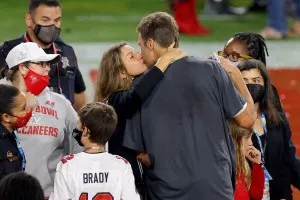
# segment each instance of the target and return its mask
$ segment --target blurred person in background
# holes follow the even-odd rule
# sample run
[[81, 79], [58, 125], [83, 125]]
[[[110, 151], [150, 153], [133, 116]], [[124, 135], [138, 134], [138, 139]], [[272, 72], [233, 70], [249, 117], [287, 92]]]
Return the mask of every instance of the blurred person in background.
[[266, 39], [281, 39], [285, 37], [292, 36], [300, 36], [300, 0], [294, 0], [295, 12], [295, 20], [294, 22], [288, 30], [288, 27], [286, 9], [286, 1], [284, 0], [268, 0], [267, 11], [268, 16], [267, 17], [267, 27], [262, 30], [260, 34]]
[[6, 175], [15, 172], [21, 171], [25, 171], [26, 165], [26, 161], [24, 152], [16, 135], [14, 131], [18, 128], [25, 126], [30, 119], [32, 115], [32, 108], [27, 105], [26, 98], [25, 94], [15, 87], [11, 85], [2, 84], [3, 81], [0, 80], [0, 118], [0, 180]]
[[170, 11], [179, 27], [179, 32], [189, 35], [200, 35], [198, 36], [206, 35], [210, 34], [211, 30], [207, 29], [208, 28], [203, 27], [198, 18], [197, 10], [196, 5], [196, 0], [167, 0], [168, 5]]
[[[236, 34], [231, 38], [228, 41], [225, 45], [223, 51], [219, 52], [219, 54], [225, 56], [233, 65], [237, 66], [239, 63], [251, 58], [258, 60], [264, 63], [264, 66], [267, 66], [267, 61], [266, 59], [268, 55], [268, 50], [264, 38], [260, 34], [249, 32], [242, 32]], [[290, 152], [294, 155], [293, 168], [293, 179], [292, 183], [296, 188], [300, 189], [300, 160], [296, 153], [296, 148], [291, 139], [290, 141]], [[270, 83], [272, 84], [273, 91], [275, 98], [275, 107], [278, 112], [282, 113], [282, 117], [285, 122], [286, 128], [284, 129], [291, 131], [289, 123], [280, 100], [279, 94], [274, 84]]]
[[271, 199], [277, 200], [284, 199], [289, 200], [293, 199], [291, 187], [292, 179], [292, 168], [294, 156], [290, 150], [289, 145], [291, 138], [291, 132], [286, 124], [286, 120], [283, 119], [284, 113], [280, 112], [276, 109], [276, 99], [275, 99], [271, 81], [266, 68], [264, 64], [259, 60], [249, 59], [239, 64], [238, 67], [241, 71], [245, 82], [255, 104], [255, 108], [257, 112], [257, 117], [253, 129], [254, 133], [252, 137], [253, 145], [260, 150], [262, 157], [262, 161], [265, 166], [264, 171], [265, 179], [263, 199]]
[[51, 69], [49, 73], [50, 78], [49, 87], [51, 91], [64, 95], [72, 104], [75, 110], [77, 110], [87, 102], [87, 98], [85, 93], [86, 87], [81, 73], [79, 69], [76, 56], [72, 47], [61, 40], [59, 37], [61, 29], [62, 13], [60, 4], [58, 0], [30, 0], [28, 11], [25, 15], [26, 32], [20, 37], [16, 39], [4, 42], [4, 43], [0, 48], [0, 67], [6, 66], [5, 58], [10, 50], [17, 45], [23, 42], [34, 42], [41, 46], [47, 54], [61, 54], [61, 59], [58, 63], [51, 65]]
[[118, 122], [116, 130], [108, 142], [109, 153], [119, 155], [123, 157], [129, 161], [133, 169], [137, 189], [142, 194], [144, 193], [144, 189], [142, 177], [142, 168], [136, 158], [137, 154], [136, 151], [127, 148], [122, 145], [123, 141], [126, 122], [140, 107], [142, 102], [146, 100], [154, 88], [164, 76], [163, 74], [168, 67], [170, 63], [186, 55], [178, 49], [173, 48], [174, 42], [169, 49], [169, 52], [162, 56], [156, 64], [148, 69], [140, 53], [126, 43], [119, 43], [110, 48], [103, 56], [99, 68], [99, 77], [96, 85], [94, 102], [107, 102], [114, 107], [118, 116]]
[[53, 92], [47, 87], [49, 83], [49, 78], [48, 74], [50, 70], [50, 64], [56, 63], [59, 58], [59, 54], [46, 54], [43, 49], [33, 42], [26, 42], [15, 46], [8, 54], [6, 59], [7, 67], [3, 69], [5, 78], [13, 83], [13, 85], [26, 92], [29, 92], [36, 96], [36, 105], [33, 110], [32, 116], [26, 126], [17, 129], [18, 137], [21, 144], [24, 150], [26, 159], [26, 172], [36, 177], [40, 182], [44, 191], [45, 196], [48, 197], [53, 190], [55, 168], [61, 157], [70, 153], [82, 151], [75, 139], [72, 137], [72, 133], [77, 123], [77, 114], [68, 100], [61, 95]]
[[[261, 154], [259, 150], [256, 149], [253, 145], [251, 138], [253, 134], [253, 129], [246, 129], [241, 127], [237, 125], [234, 121], [230, 120], [229, 123], [230, 133], [233, 139], [236, 151], [236, 189], [234, 195], [234, 200], [262, 200], [264, 187], [264, 172], [262, 167], [263, 165], [261, 158]], [[252, 170], [248, 162], [248, 160], [251, 164]]]
[[21, 172], [17, 172], [19, 173], [13, 173], [3, 178], [0, 182], [0, 199], [3, 200], [44, 200], [44, 194], [41, 186], [38, 180], [34, 177], [28, 174]]

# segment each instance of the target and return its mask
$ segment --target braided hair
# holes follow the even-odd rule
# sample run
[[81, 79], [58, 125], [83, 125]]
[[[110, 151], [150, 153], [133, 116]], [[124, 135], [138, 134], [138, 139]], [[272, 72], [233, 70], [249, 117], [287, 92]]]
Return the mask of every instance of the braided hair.
[[269, 56], [267, 47], [264, 39], [260, 34], [248, 32], [241, 32], [243, 33], [238, 33], [233, 36], [233, 37], [242, 41], [245, 42], [248, 47], [248, 50], [250, 53], [249, 57], [250, 56], [253, 58], [262, 61], [266, 66], [266, 55]]

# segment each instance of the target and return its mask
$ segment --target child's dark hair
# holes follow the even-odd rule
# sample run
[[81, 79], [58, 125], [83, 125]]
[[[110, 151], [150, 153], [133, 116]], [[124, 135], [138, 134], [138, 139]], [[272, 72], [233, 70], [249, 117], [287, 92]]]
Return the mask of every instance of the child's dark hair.
[[239, 39], [240, 40], [246, 43], [248, 47], [248, 50], [250, 53], [249, 57], [250, 56], [254, 59], [262, 61], [266, 66], [266, 55], [269, 56], [267, 47], [264, 39], [260, 34], [248, 32], [242, 32], [234, 35], [233, 38]]
[[[18, 95], [20, 91], [15, 87], [10, 85], [0, 84], [0, 115], [5, 114], [3, 113], [11, 114], [11, 110], [12, 110], [15, 104], [15, 99], [17, 95]], [[1, 118], [0, 120], [2, 120]]]
[[116, 128], [117, 122], [117, 115], [113, 108], [113, 107], [110, 106], [106, 104], [98, 102], [93, 102], [95, 103], [90, 103], [80, 109], [78, 113], [81, 124], [82, 124], [82, 128], [87, 128], [89, 131], [90, 136], [89, 138], [91, 142], [103, 145], [109, 140]]
[[21, 172], [16, 172], [18, 173], [13, 173], [6, 176], [0, 181], [0, 199], [3, 200], [44, 200], [44, 195], [43, 190], [38, 180], [34, 177], [28, 174]]

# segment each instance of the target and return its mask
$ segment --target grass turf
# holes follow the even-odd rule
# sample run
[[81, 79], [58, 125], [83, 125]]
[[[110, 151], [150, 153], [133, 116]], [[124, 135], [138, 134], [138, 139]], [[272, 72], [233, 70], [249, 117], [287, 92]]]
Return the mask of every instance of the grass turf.
[[[63, 39], [69, 42], [94, 42], [117, 41], [123, 40], [130, 41], [135, 41], [137, 37], [135, 29], [137, 24], [141, 18], [149, 13], [156, 11], [168, 11], [167, 6], [164, 0], [61, 0], [63, 11], [63, 21], [61, 34]], [[209, 36], [201, 37], [181, 36], [181, 41], [225, 41], [236, 32], [247, 31], [252, 31], [257, 32], [265, 26], [266, 16], [264, 13], [250, 13], [243, 16], [220, 16], [214, 17], [204, 16], [200, 16], [202, 24], [214, 31]], [[0, 32], [0, 42], [17, 37], [24, 33], [25, 29], [24, 19], [24, 15], [27, 10], [28, 0], [1, 0], [0, 5], [2, 12], [0, 12], [0, 21], [2, 29]], [[250, 0], [235, 0], [231, 3], [235, 5], [247, 5]], [[202, 11], [203, 1], [198, 1], [198, 11]]]

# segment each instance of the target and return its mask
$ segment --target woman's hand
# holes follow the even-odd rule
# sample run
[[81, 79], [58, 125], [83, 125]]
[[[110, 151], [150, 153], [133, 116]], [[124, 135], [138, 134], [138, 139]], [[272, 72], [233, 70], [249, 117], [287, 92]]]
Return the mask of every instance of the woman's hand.
[[177, 60], [187, 56], [187, 53], [186, 53], [182, 51], [178, 48], [173, 48], [175, 44], [176, 43], [172, 43], [168, 48], [167, 52], [159, 58], [155, 65], [158, 68], [163, 72], [166, 70], [171, 63]]
[[29, 92], [27, 92], [25, 93], [26, 97], [26, 105], [32, 108], [32, 109], [36, 106], [37, 102], [37, 100], [36, 96]]
[[245, 155], [247, 159], [253, 163], [260, 164], [261, 164], [262, 160], [261, 162], [261, 152], [258, 150], [253, 146], [249, 146], [246, 150], [246, 155]]
[[219, 56], [220, 65], [224, 68], [226, 72], [230, 75], [234, 72], [236, 72], [240, 70], [229, 61], [223, 57], [221, 56]]

